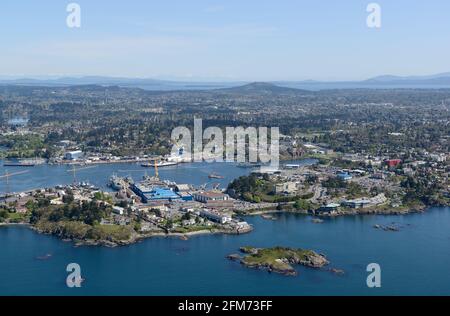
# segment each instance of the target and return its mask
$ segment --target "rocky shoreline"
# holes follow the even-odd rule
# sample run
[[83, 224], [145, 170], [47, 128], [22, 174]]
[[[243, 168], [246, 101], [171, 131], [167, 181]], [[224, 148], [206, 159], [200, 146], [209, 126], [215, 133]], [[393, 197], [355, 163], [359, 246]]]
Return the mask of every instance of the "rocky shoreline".
[[419, 213], [424, 213], [428, 208], [433, 207], [448, 207], [448, 205], [437, 205], [439, 206], [431, 205], [422, 205], [409, 208], [399, 209], [388, 209], [372, 208], [350, 209], [340, 210], [333, 213], [318, 213], [312, 210], [302, 210], [286, 209], [278, 210], [270, 209], [266, 210], [248, 211], [243, 214], [246, 216], [269, 215], [285, 213], [293, 214], [310, 215], [320, 217], [328, 217], [347, 216], [370, 215], [403, 215]]
[[227, 256], [228, 260], [237, 261], [246, 267], [249, 268], [264, 270], [285, 275], [295, 276], [299, 273], [294, 269], [292, 265], [300, 265], [317, 269], [324, 267], [330, 263], [323, 254], [319, 254], [311, 250], [288, 248], [281, 247], [267, 248], [241, 247], [240, 250], [245, 256], [241, 256], [238, 254], [231, 254]]
[[[23, 222], [17, 223], [0, 223], [0, 227], [5, 226], [25, 226], [39, 233], [56, 236], [62, 240], [72, 242], [77, 246], [98, 246], [113, 247], [130, 245], [141, 241], [148, 238], [157, 237], [177, 237], [186, 240], [190, 237], [198, 235], [225, 234], [232, 234], [236, 235], [248, 233], [252, 231], [252, 227], [245, 231], [233, 231], [217, 229], [212, 229], [187, 232], [162, 232], [139, 233], [132, 231], [129, 239], [121, 240], [109, 238], [101, 239], [91, 239], [77, 238], [66, 234], [60, 230], [56, 231], [41, 229], [29, 223]], [[281, 210], [260, 210], [253, 212], [245, 212], [245, 216], [254, 216], [259, 215], [268, 220], [277, 220], [275, 214], [287, 213], [292, 214], [312, 215], [319, 219], [321, 218], [343, 216], [374, 215], [404, 215], [416, 213], [424, 213], [430, 206], [421, 205], [411, 208], [407, 208], [400, 210], [390, 210], [373, 208], [361, 209], [349, 209], [338, 211], [333, 214], [315, 214], [309, 211], [291, 210], [293, 209]]]
[[238, 235], [251, 232], [253, 228], [246, 230], [234, 231], [217, 229], [193, 231], [184, 233], [172, 232], [167, 233], [163, 232], [153, 232], [145, 234], [133, 232], [128, 240], [94, 239], [84, 239], [74, 238], [70, 236], [66, 236], [62, 231], [48, 231], [41, 229], [29, 224], [16, 224], [19, 225], [25, 225], [38, 233], [55, 236], [66, 242], [73, 242], [76, 247], [85, 246], [95, 246], [114, 247], [130, 245], [152, 237], [177, 237], [184, 240], [188, 240], [191, 237], [201, 235], [221, 234]]
[[424, 205], [423, 207], [411, 208], [399, 210], [388, 210], [372, 208], [362, 209], [347, 209], [342, 211], [338, 211], [334, 214], [315, 214], [316, 216], [323, 217], [349, 216], [368, 215], [403, 215], [419, 213], [424, 213], [428, 207]]

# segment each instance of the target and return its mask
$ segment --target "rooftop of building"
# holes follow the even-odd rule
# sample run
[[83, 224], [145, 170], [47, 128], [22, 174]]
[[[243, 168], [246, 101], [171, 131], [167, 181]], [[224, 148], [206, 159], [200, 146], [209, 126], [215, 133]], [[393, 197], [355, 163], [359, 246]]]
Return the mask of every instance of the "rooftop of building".
[[211, 198], [216, 198], [225, 196], [227, 194], [220, 192], [207, 191], [205, 192], [199, 192], [195, 194]]
[[175, 199], [181, 197], [169, 188], [159, 188], [157, 187], [150, 191], [151, 192], [145, 193], [145, 195], [146, 197], [150, 199]]

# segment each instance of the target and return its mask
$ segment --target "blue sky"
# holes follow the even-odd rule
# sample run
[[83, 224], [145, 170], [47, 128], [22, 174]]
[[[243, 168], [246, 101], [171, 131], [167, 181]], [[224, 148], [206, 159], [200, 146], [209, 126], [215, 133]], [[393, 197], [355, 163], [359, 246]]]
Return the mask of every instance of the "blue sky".
[[[422, 75], [450, 71], [450, 1], [446, 0], [381, 0], [377, 1], [349, 0], [344, 1], [328, 0], [161, 0], [74, 0], [17, 0], [0, 2], [0, 76], [67, 76], [98, 75], [193, 80], [346, 80], [363, 79], [381, 74]], [[366, 26], [366, 6], [371, 2], [380, 3], [382, 10], [382, 28], [371, 29]], [[71, 29], [66, 26], [66, 4], [77, 1], [81, 7], [81, 29]]]

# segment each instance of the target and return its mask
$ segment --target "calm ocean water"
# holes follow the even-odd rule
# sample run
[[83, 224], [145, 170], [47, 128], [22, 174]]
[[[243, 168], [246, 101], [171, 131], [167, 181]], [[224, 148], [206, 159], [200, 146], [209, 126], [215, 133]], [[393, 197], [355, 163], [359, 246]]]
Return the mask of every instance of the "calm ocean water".
[[[154, 175], [154, 168], [144, 168], [138, 163], [119, 163], [117, 164], [106, 164], [94, 165], [86, 169], [82, 166], [74, 166], [80, 170], [75, 172], [75, 180], [72, 170], [73, 166], [65, 165], [49, 165], [45, 164], [36, 166], [31, 168], [17, 167], [8, 167], [0, 166], [0, 175], [4, 175], [6, 171], [11, 174], [25, 172], [11, 177], [8, 185], [3, 179], [0, 183], [0, 192], [16, 192], [45, 187], [49, 187], [62, 184], [70, 184], [75, 182], [87, 181], [103, 189], [108, 190], [106, 185], [110, 176], [114, 173], [120, 176], [130, 176], [137, 181], [142, 179], [145, 174]], [[221, 183], [223, 189], [226, 185], [235, 178], [248, 173], [250, 169], [238, 168], [234, 163], [208, 163], [204, 163], [182, 164], [174, 166], [159, 168], [159, 173], [161, 178], [166, 179], [180, 183], [188, 183], [197, 185]], [[209, 179], [208, 175], [213, 172], [216, 172], [225, 177], [223, 179]], [[303, 163], [311, 163], [310, 159]]]
[[[195, 236], [186, 241], [175, 238], [151, 238], [134, 245], [110, 249], [99, 247], [76, 247], [55, 237], [38, 234], [24, 227], [0, 227], [0, 295], [114, 295], [340, 295], [358, 294], [363, 295], [450, 295], [450, 208], [431, 208], [424, 214], [415, 214], [403, 216], [365, 216], [328, 219], [322, 224], [313, 224], [309, 216], [283, 214], [275, 221], [265, 220], [258, 216], [245, 218], [256, 228], [252, 233], [239, 236], [215, 235]], [[245, 268], [237, 263], [224, 259], [226, 255], [237, 252], [239, 247], [245, 245], [266, 247], [278, 245], [311, 249], [325, 253], [331, 262], [330, 266], [345, 270], [345, 274], [341, 276], [324, 271], [298, 267], [299, 275], [294, 278]], [[200, 184], [208, 182], [207, 175], [212, 171], [227, 175], [224, 184], [249, 170], [221, 164], [193, 164], [161, 170], [162, 176], [176, 181]], [[14, 191], [47, 185], [72, 182], [72, 178], [64, 166], [40, 166], [32, 169], [28, 175], [19, 175], [11, 184]], [[105, 165], [97, 168], [80, 171], [80, 180], [87, 180], [102, 187], [112, 171], [141, 169], [135, 165]], [[67, 288], [65, 282], [67, 276], [66, 265], [73, 262], [78, 263], [86, 280], [81, 288]], [[366, 266], [372, 262], [381, 264], [381, 288], [369, 289], [366, 285]], [[394, 222], [401, 227], [400, 232], [390, 232], [374, 229], [373, 224], [387, 225]], [[37, 259], [47, 254], [53, 255], [45, 261]]]

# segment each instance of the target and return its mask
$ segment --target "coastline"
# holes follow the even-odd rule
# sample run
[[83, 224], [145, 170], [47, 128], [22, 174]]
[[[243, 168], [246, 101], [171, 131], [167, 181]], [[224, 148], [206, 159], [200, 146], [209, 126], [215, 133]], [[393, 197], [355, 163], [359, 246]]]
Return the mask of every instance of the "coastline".
[[157, 237], [172, 238], [177, 237], [183, 240], [187, 240], [191, 237], [205, 235], [221, 234], [238, 235], [249, 233], [254, 230], [251, 225], [249, 229], [237, 231], [221, 229], [201, 230], [183, 233], [177, 232], [171, 232], [167, 233], [161, 232], [151, 232], [146, 234], [138, 233], [133, 233], [130, 239], [126, 240], [116, 240], [112, 241], [107, 239], [96, 240], [92, 239], [86, 239], [68, 238], [59, 234], [41, 230], [30, 224], [24, 223], [18, 224], [5, 224], [2, 226], [18, 225], [29, 228], [37, 233], [54, 236], [58, 238], [62, 241], [73, 242], [75, 247], [86, 246], [101, 246], [113, 248], [114, 247], [131, 245], [147, 239]]
[[[206, 229], [184, 233], [180, 232], [167, 232], [133, 233], [130, 239], [126, 240], [116, 240], [112, 241], [107, 239], [96, 240], [90, 239], [84, 239], [68, 238], [60, 234], [41, 230], [29, 223], [0, 223], [0, 227], [26, 227], [40, 234], [55, 236], [62, 241], [73, 242], [75, 247], [86, 246], [98, 246], [111, 248], [115, 247], [131, 245], [147, 239], [158, 237], [171, 238], [179, 238], [183, 240], [187, 240], [191, 237], [206, 235], [222, 234], [237, 235], [250, 233], [254, 230], [252, 225], [248, 230], [236, 231], [221, 229]], [[302, 211], [289, 209], [285, 210], [260, 210], [253, 212], [245, 212], [244, 216], [258, 216], [288, 213], [289, 214], [308, 215], [319, 218], [329, 218], [341, 216], [353, 216], [376, 215], [395, 216], [421, 213], [424, 214], [429, 209], [433, 207], [449, 207], [444, 204], [439, 206], [425, 206], [397, 211], [374, 209], [361, 209], [350, 211], [340, 211], [335, 214], [315, 214], [308, 211]]]
[[31, 227], [32, 225], [28, 223], [1, 223], [0, 221], [0, 227], [18, 226]]
[[241, 212], [242, 215], [247, 216], [252, 216], [276, 214], [286, 213], [293, 214], [308, 215], [316, 217], [327, 217], [350, 216], [373, 215], [384, 215], [389, 216], [404, 215], [420, 213], [425, 213], [429, 209], [435, 207], [450, 207], [450, 205], [419, 205], [417, 206], [399, 209], [384, 209], [375, 207], [373, 208], [348, 209], [336, 211], [335, 213], [317, 213], [313, 210], [296, 210], [291, 208], [278, 210], [272, 208], [270, 209], [261, 209], [249, 210]]
[[[411, 254], [407, 245], [427, 243], [431, 237], [440, 240], [440, 247], [419, 247], [421, 261], [414, 261], [413, 271], [424, 271], [433, 270], [431, 279], [440, 282], [445, 274], [448, 255], [448, 232], [445, 228], [450, 218], [450, 208], [432, 208], [427, 213], [408, 216], [381, 216], [345, 217], [333, 219], [325, 219], [324, 225], [311, 223], [312, 217], [283, 215], [279, 221], [267, 221], [257, 217], [246, 217], [249, 223], [254, 224], [255, 231], [245, 236], [201, 235], [185, 241], [174, 238], [153, 238], [128, 246], [111, 248], [102, 246], [90, 247], [74, 247], [73, 242], [63, 242], [58, 238], [42, 235], [35, 235], [34, 231], [19, 226], [0, 229], [1, 242], [4, 242], [4, 256], [17, 253], [23, 255], [14, 267], [14, 275], [5, 275], [6, 284], [13, 284], [17, 278], [29, 282], [28, 276], [22, 273], [24, 265], [37, 265], [36, 269], [46, 268], [42, 275], [37, 275], [31, 280], [35, 286], [31, 288], [32, 294], [42, 292], [39, 282], [43, 277], [46, 281], [57, 277], [49, 267], [61, 268], [61, 262], [67, 263], [79, 260], [87, 274], [85, 291], [91, 289], [90, 284], [96, 280], [92, 275], [104, 267], [97, 262], [108, 262], [112, 265], [110, 270], [124, 272], [123, 280], [135, 280], [146, 271], [151, 278], [158, 278], [158, 283], [153, 286], [143, 284], [141, 288], [135, 291], [139, 295], [150, 292], [154, 294], [161, 293], [161, 285], [165, 294], [174, 295], [180, 290], [178, 284], [186, 285], [183, 291], [196, 290], [191, 277], [182, 278], [184, 274], [180, 275], [180, 282], [163, 282], [174, 271], [186, 271], [182, 268], [192, 262], [201, 262], [193, 267], [193, 271], [209, 280], [207, 291], [211, 291], [217, 283], [215, 276], [223, 271], [229, 273], [224, 281], [230, 291], [240, 282], [245, 282], [245, 291], [239, 294], [248, 295], [260, 288], [277, 288], [285, 291], [276, 294], [288, 295], [310, 284], [315, 286], [314, 294], [320, 295], [329, 289], [334, 293], [341, 293], [342, 283], [361, 282], [358, 272], [365, 273], [365, 267], [356, 263], [368, 263], [364, 244], [360, 240], [375, 242], [379, 251], [374, 254], [375, 259], [393, 260], [393, 269], [403, 271], [405, 264], [417, 254]], [[327, 256], [331, 264], [322, 270], [311, 269], [307, 267], [293, 266], [299, 273], [297, 277], [277, 274], [248, 268], [225, 258], [229, 254], [238, 253], [241, 246], [267, 247], [295, 247], [314, 250]], [[119, 282], [102, 278], [100, 284], [102, 292], [113, 290], [118, 296], [136, 283]], [[399, 228], [399, 232], [386, 232], [381, 228], [376, 230], [375, 223], [384, 226], [394, 225]], [[50, 288], [56, 294], [64, 294], [61, 286]], [[313, 282], [317, 278], [327, 281], [325, 287]], [[343, 276], [328, 269], [334, 268], [346, 271]], [[428, 260], [435, 252], [439, 259], [435, 262]], [[38, 256], [44, 257], [51, 253], [51, 258], [39, 260]], [[174, 269], [166, 269], [166, 262], [170, 262]], [[310, 289], [305, 289], [301, 294], [311, 294]], [[404, 275], [405, 281], [416, 274]], [[439, 287], [435, 292], [443, 292], [446, 288]], [[204, 265], [210, 266], [205, 275]], [[275, 234], [267, 234], [268, 231], [279, 232]], [[255, 287], [250, 286], [260, 280]], [[417, 286], [416, 291], [424, 290]], [[8, 261], [3, 260], [5, 268]], [[391, 253], [396, 253], [394, 260]], [[382, 287], [386, 290], [392, 290], [387, 287]], [[391, 280], [386, 277], [386, 283]]]

